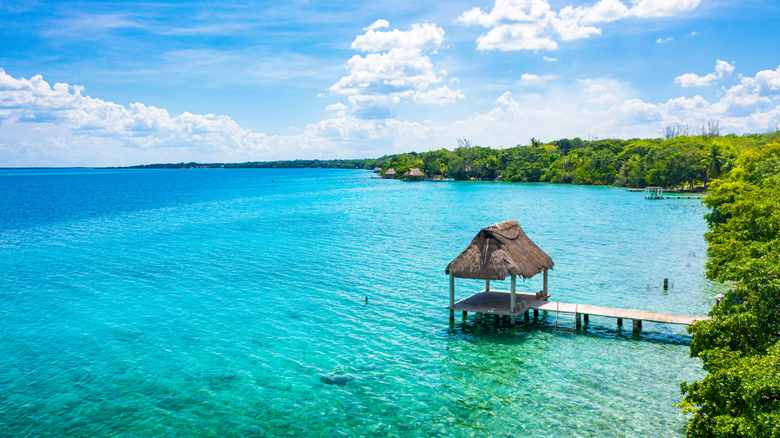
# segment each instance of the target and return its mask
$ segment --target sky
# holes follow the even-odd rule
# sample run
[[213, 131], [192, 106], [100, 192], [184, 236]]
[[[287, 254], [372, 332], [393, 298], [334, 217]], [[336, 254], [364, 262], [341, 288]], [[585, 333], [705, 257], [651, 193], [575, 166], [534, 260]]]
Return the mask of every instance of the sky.
[[495, 148], [529, 144], [532, 137], [546, 142], [562, 138], [658, 138], [668, 126], [683, 124], [695, 131], [710, 120], [718, 121], [724, 134], [765, 133], [780, 128], [780, 2], [749, 0], [488, 0], [332, 2], [320, 1], [68, 1], [0, 0], [0, 167], [115, 166], [171, 162], [233, 162], [296, 159], [372, 158], [387, 154], [457, 147], [458, 138]]

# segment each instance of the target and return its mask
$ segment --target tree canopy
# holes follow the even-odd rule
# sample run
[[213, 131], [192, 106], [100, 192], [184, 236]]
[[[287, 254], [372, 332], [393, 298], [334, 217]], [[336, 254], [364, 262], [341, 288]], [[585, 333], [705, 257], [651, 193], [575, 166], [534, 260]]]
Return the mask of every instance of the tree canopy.
[[732, 166], [733, 158], [744, 151], [766, 144], [771, 135], [730, 136], [720, 137], [702, 134], [695, 136], [680, 136], [668, 139], [597, 140], [563, 139], [544, 144], [532, 137], [530, 145], [499, 149], [472, 145], [467, 141], [461, 141], [454, 150], [440, 149], [428, 152], [396, 154], [367, 161], [365, 168], [379, 167], [384, 172], [392, 168], [396, 170], [396, 175], [402, 175], [408, 168], [417, 167], [430, 177], [448, 177], [457, 180], [485, 180], [511, 182], [545, 182], [590, 185], [611, 185], [639, 188], [651, 185], [673, 188], [704, 186], [712, 179], [718, 178]]
[[722, 179], [713, 181], [704, 202], [711, 210], [706, 217], [710, 230], [705, 236], [710, 257], [707, 263], [707, 275], [711, 279], [733, 283], [722, 302], [711, 310], [712, 320], [698, 322], [689, 329], [694, 335], [690, 354], [700, 358], [708, 374], [701, 382], [681, 383], [683, 412], [693, 413], [688, 429], [688, 436], [737, 437], [780, 437], [780, 140], [776, 140], [744, 151], [734, 159], [734, 167]]

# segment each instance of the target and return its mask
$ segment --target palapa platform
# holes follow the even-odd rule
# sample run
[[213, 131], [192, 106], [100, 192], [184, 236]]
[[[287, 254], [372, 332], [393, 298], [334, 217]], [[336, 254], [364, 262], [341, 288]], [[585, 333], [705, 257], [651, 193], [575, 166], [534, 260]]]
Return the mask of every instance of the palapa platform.
[[[504, 221], [482, 229], [463, 252], [446, 267], [445, 273], [449, 275], [450, 288], [450, 321], [454, 320], [454, 311], [462, 311], [465, 318], [468, 312], [476, 313], [478, 322], [484, 314], [509, 316], [510, 325], [515, 325], [517, 316], [522, 315], [528, 320], [531, 309], [536, 317], [539, 310], [556, 312], [556, 328], [573, 329], [582, 325], [582, 316], [587, 324], [590, 315], [595, 316], [616, 318], [618, 326], [622, 326], [622, 319], [632, 319], [635, 334], [641, 331], [643, 321], [687, 325], [693, 324], [697, 320], [706, 320], [708, 317], [589, 305], [549, 301], [548, 284], [548, 270], [553, 269], [554, 263], [550, 257], [531, 241], [516, 221]], [[455, 278], [485, 279], [485, 289], [465, 299], [455, 302]], [[516, 292], [516, 277], [527, 279], [543, 272], [543, 289], [536, 294]], [[502, 280], [511, 277], [511, 291], [490, 290], [490, 280]], [[570, 325], [559, 324], [560, 314], [573, 315]]]
[[537, 294], [523, 293], [516, 293], [517, 303], [515, 313], [510, 310], [511, 291], [499, 290], [484, 291], [484, 290], [447, 307], [450, 311], [458, 311], [475, 313], [480, 317], [484, 314], [501, 315], [516, 317], [522, 315], [528, 320], [530, 310], [534, 310], [535, 315], [539, 310], [574, 315], [578, 326], [582, 325], [580, 317], [584, 316], [586, 324], [589, 316], [609, 317], [617, 319], [618, 325], [622, 326], [622, 319], [629, 319], [633, 321], [634, 332], [641, 331], [641, 321], [670, 324], [691, 325], [696, 321], [709, 319], [709, 317], [658, 312], [630, 309], [551, 301], [537, 298]]

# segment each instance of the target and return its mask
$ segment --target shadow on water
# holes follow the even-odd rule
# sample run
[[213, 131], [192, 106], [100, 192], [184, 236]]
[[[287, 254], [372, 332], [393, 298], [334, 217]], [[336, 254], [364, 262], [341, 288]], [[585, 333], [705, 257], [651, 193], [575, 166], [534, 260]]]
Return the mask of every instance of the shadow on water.
[[617, 327], [616, 322], [612, 320], [612, 327], [607, 327], [599, 323], [590, 322], [573, 331], [555, 328], [554, 316], [540, 317], [536, 319], [532, 317], [528, 322], [524, 322], [520, 317], [515, 327], [510, 326], [508, 319], [496, 319], [492, 316], [486, 315], [481, 323], [477, 323], [475, 318], [471, 317], [464, 320], [457, 320], [446, 329], [447, 335], [452, 340], [461, 340], [473, 342], [490, 342], [500, 344], [517, 344], [525, 341], [534, 333], [539, 332], [558, 337], [583, 337], [591, 339], [613, 339], [629, 341], [638, 341], [655, 344], [689, 346], [692, 338], [685, 334], [644, 330], [639, 333], [633, 333], [630, 319], [623, 327]]

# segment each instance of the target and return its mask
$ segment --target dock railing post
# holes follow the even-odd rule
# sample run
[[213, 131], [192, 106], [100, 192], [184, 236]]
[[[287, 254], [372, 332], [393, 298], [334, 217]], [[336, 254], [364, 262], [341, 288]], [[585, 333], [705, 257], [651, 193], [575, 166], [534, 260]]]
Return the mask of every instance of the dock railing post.
[[547, 301], [548, 293], [548, 270], [546, 267], [543, 272], [543, 299]]
[[512, 274], [511, 279], [511, 286], [510, 307], [510, 311], [511, 313], [515, 313], [516, 303], [516, 276]]

